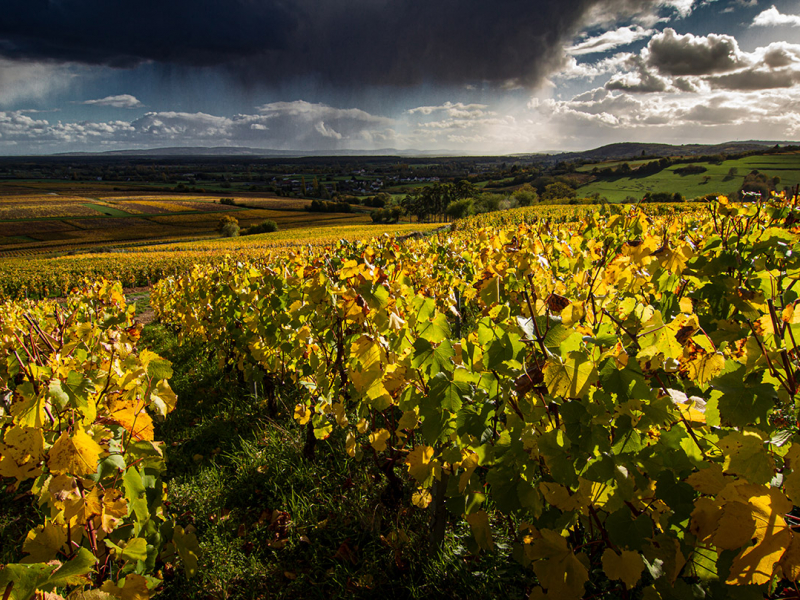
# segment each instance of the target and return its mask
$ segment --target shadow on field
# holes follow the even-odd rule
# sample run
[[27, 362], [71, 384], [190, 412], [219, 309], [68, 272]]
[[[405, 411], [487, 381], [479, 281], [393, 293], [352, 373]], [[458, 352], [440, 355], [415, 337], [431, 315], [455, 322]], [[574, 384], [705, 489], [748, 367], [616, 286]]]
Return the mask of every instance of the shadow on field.
[[405, 478], [404, 499], [399, 510], [386, 507], [380, 499], [387, 480], [370, 460], [359, 462], [347, 456], [338, 432], [317, 444], [315, 462], [303, 458], [304, 431], [291, 419], [294, 390], [280, 390], [280, 415], [274, 420], [267, 417], [266, 402], [253, 396], [251, 387], [240, 382], [236, 373], [225, 373], [201, 345], [178, 345], [176, 336], [165, 327], [155, 324], [146, 327], [142, 342], [175, 364], [171, 383], [179, 398], [177, 409], [156, 429], [156, 438], [166, 442], [168, 463], [169, 509], [182, 527], [194, 526], [203, 551], [197, 576], [187, 579], [180, 565], [168, 565], [164, 570], [165, 583], [160, 599], [294, 598], [525, 598], [533, 585], [533, 574], [508, 558], [510, 540], [496, 540], [499, 552], [474, 557], [466, 550], [470, 534], [466, 525], [448, 534], [443, 552], [431, 558], [428, 548], [428, 514], [410, 504], [413, 487]]

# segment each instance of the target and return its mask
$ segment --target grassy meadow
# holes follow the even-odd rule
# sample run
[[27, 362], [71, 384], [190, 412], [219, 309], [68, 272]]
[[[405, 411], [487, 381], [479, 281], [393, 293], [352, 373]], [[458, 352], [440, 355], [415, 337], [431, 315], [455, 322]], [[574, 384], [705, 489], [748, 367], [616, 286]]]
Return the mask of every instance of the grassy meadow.
[[[693, 163], [704, 167], [708, 170], [703, 173], [686, 175], [674, 172], [678, 169], [684, 168], [688, 164], [675, 164], [657, 173], [646, 176], [637, 176], [635, 171], [629, 176], [614, 177], [597, 180], [578, 188], [578, 195], [585, 198], [597, 192], [612, 202], [623, 202], [629, 197], [639, 199], [647, 192], [655, 193], [660, 192], [679, 193], [688, 199], [698, 198], [710, 194], [735, 194], [741, 187], [745, 176], [755, 169], [771, 178], [777, 176], [781, 178], [781, 183], [778, 187], [797, 185], [800, 181], [800, 154], [795, 154], [756, 155], [734, 160], [726, 160], [720, 164], [704, 163]], [[601, 168], [619, 166], [622, 162], [614, 162], [583, 166], [581, 171], [590, 171], [595, 167]], [[633, 161], [628, 163], [634, 169], [647, 161]], [[731, 169], [736, 169], [736, 176], [729, 176]]]

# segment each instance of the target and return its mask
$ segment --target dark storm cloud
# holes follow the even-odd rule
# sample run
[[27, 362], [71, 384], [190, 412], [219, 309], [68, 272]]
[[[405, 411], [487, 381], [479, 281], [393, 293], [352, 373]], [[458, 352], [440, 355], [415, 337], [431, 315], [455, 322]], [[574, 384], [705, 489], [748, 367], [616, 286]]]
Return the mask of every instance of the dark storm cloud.
[[6, 0], [0, 20], [0, 52], [10, 58], [41, 59], [118, 66], [132, 66], [147, 60], [195, 65], [214, 64], [285, 45], [289, 34], [297, 28], [298, 14], [278, 1], [260, 2], [256, 0], [77, 0]]
[[0, 55], [14, 59], [47, 60], [127, 67], [146, 61], [187, 66], [223, 66], [238, 73], [244, 81], [269, 83], [306, 75], [337, 84], [382, 83], [405, 85], [429, 81], [458, 84], [477, 81], [500, 83], [514, 81], [524, 85], [537, 84], [563, 57], [563, 46], [590, 17], [642, 13], [670, 4], [668, 0], [355, 0], [43, 0], [6, 0], [0, 24]]

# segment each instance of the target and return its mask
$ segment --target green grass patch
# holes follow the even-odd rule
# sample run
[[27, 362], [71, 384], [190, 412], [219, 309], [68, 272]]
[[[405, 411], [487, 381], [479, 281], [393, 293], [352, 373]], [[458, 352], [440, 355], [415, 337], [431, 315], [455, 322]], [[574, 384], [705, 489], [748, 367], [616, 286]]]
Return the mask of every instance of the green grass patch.
[[414, 488], [399, 465], [395, 470], [404, 482], [401, 499], [387, 493], [386, 479], [369, 457], [361, 462], [347, 456], [338, 432], [318, 443], [314, 462], [303, 457], [305, 430], [290, 417], [298, 393], [291, 385], [278, 389], [278, 416], [270, 417], [264, 400], [254, 395], [252, 385], [241, 383], [236, 372], [220, 368], [205, 346], [178, 344], [172, 331], [155, 324], [146, 328], [143, 343], [174, 362], [175, 374], [171, 382], [179, 397], [178, 408], [156, 429], [156, 438], [165, 440], [169, 472], [169, 509], [182, 526], [195, 528], [203, 551], [197, 576], [187, 580], [178, 564], [165, 570], [165, 584], [160, 598], [403, 598], [526, 597], [533, 584], [533, 573], [509, 558], [509, 540], [497, 539], [498, 552], [473, 556], [471, 534], [465, 524], [449, 531], [442, 553], [432, 556], [428, 548], [429, 514], [409, 503]]
[[[684, 175], [674, 172], [688, 164], [675, 164], [657, 173], [643, 177], [637, 177], [634, 171], [629, 177], [614, 177], [593, 182], [579, 188], [578, 195], [587, 197], [597, 192], [613, 202], [623, 201], [628, 197], [640, 199], [648, 192], [678, 192], [689, 200], [709, 194], [719, 194], [734, 195], [741, 187], [745, 176], [755, 169], [771, 178], [778, 175], [781, 179], [778, 189], [800, 183], [800, 154], [787, 154], [785, 155], [757, 155], [715, 164], [699, 162], [695, 164], [705, 167], [707, 171], [697, 174]], [[736, 175], [731, 178], [728, 174], [732, 168], [736, 168]]]

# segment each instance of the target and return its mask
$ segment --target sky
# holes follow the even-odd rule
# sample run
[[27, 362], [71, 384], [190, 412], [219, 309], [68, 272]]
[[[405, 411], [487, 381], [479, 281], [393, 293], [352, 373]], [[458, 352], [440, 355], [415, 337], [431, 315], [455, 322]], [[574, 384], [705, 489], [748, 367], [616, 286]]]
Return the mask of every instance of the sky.
[[5, 0], [0, 25], [0, 155], [15, 155], [189, 146], [229, 146], [319, 152], [392, 149], [487, 155], [580, 150], [615, 142], [715, 143], [736, 140], [800, 140], [800, 0], [136, 0]]

